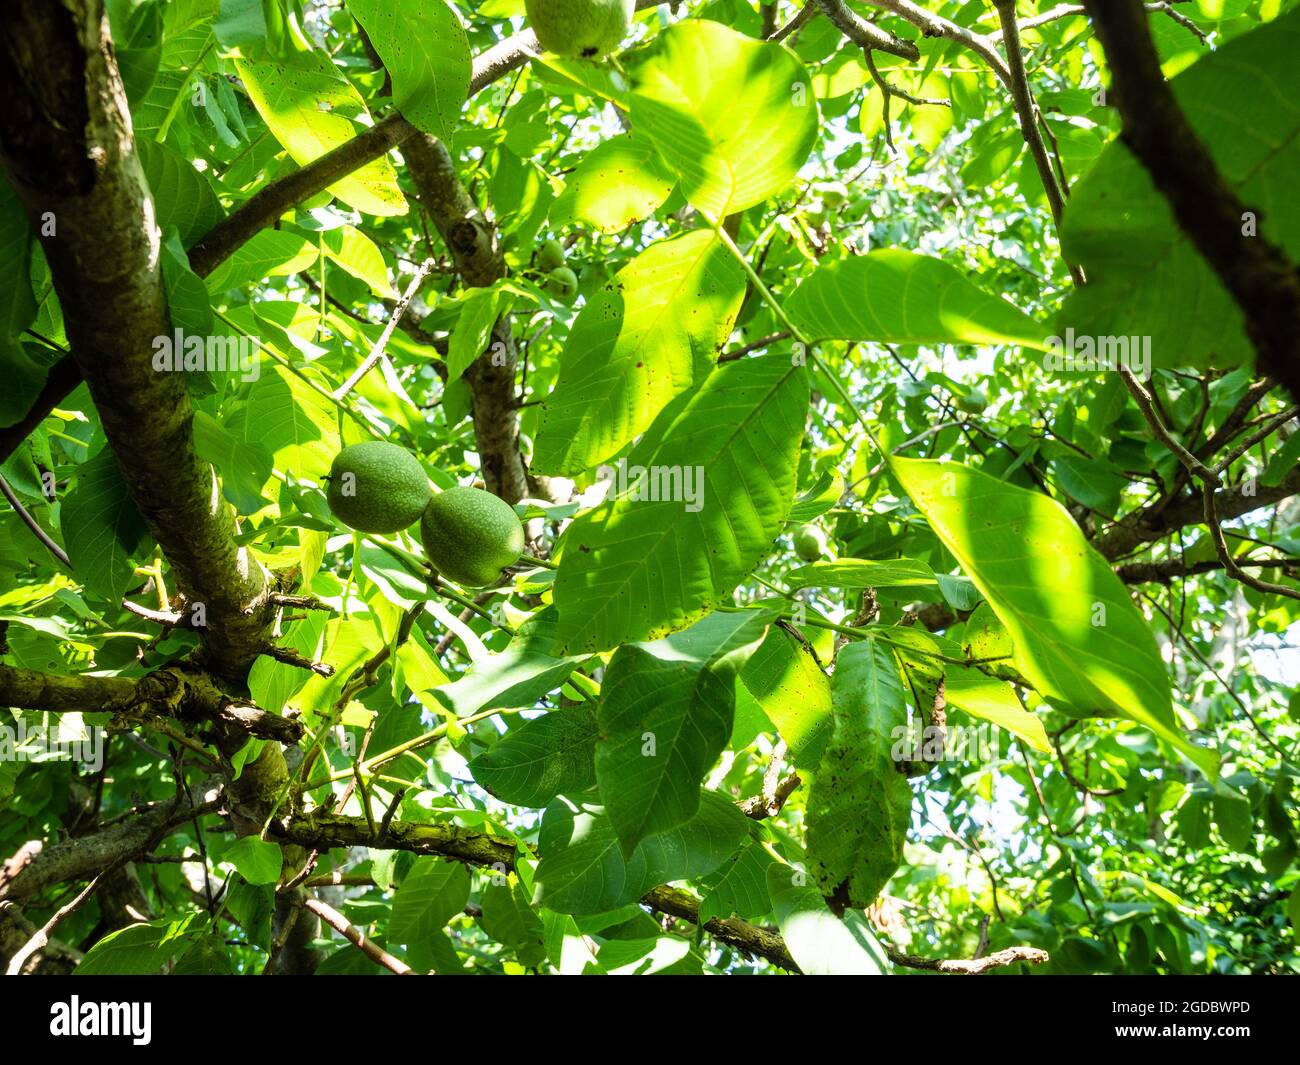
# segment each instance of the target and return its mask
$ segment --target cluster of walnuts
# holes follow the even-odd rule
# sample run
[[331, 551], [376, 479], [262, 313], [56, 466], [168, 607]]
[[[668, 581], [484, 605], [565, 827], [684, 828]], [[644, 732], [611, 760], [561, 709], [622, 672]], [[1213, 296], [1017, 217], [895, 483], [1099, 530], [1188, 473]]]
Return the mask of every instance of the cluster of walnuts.
[[496, 583], [504, 569], [519, 560], [525, 544], [523, 528], [512, 507], [495, 495], [472, 487], [452, 487], [434, 495], [424, 468], [414, 455], [397, 445], [379, 440], [348, 446], [334, 458], [328, 482], [327, 497], [333, 514], [349, 528], [368, 533], [396, 533], [419, 521], [426, 555], [435, 571], [463, 586], [480, 587]]

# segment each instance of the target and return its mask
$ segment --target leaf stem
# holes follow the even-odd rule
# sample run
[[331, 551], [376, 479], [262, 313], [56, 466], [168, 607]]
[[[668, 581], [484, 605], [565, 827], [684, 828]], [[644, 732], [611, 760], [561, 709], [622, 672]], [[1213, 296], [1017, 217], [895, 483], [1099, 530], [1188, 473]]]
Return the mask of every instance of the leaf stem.
[[790, 318], [780, 303], [750, 263], [745, 255], [722, 225], [705, 211], [699, 210], [700, 214], [743, 269], [753, 286], [763, 300], [837, 392], [846, 406], [862, 427], [865, 434], [878, 453], [884, 456], [884, 451], [874, 432], [838, 378], [816, 351], [812, 343]]

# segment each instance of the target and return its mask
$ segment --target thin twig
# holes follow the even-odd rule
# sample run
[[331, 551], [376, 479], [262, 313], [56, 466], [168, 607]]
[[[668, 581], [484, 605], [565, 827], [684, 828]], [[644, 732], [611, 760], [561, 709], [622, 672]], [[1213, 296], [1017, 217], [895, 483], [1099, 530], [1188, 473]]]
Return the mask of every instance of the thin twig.
[[303, 901], [303, 906], [341, 934], [375, 963], [398, 975], [416, 975], [412, 968], [370, 940], [334, 908], [314, 897], [308, 897]]
[[342, 400], [383, 356], [387, 344], [403, 315], [436, 262], [432, 257], [424, 261], [416, 272], [406, 290], [395, 306], [383, 331], [366, 358], [347, 380], [333, 393], [333, 399]]
[[64, 549], [51, 538], [27, 510], [18, 498], [5, 478], [0, 474], [0, 491], [32, 533], [51, 554], [66, 567], [72, 568], [70, 560]]

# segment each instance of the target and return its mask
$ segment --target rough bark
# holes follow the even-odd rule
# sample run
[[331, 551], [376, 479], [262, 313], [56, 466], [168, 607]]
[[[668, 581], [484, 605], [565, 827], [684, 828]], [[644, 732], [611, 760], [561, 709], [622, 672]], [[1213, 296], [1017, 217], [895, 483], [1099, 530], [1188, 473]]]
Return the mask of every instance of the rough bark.
[[138, 856], [157, 834], [174, 828], [218, 807], [221, 800], [219, 784], [209, 780], [178, 799], [145, 807], [134, 815], [85, 836], [76, 837], [47, 847], [34, 840], [23, 848], [0, 871], [0, 900], [25, 898], [61, 882], [90, 878], [121, 858]]
[[52, 713], [113, 713], [110, 730], [132, 728], [153, 717], [170, 717], [182, 722], [216, 725], [219, 739], [229, 740], [231, 746], [239, 746], [250, 736], [291, 744], [302, 738], [302, 724], [231, 699], [208, 675], [174, 666], [161, 669], [140, 678], [50, 674], [0, 664], [0, 705]]
[[[460, 180], [455, 163], [444, 145], [434, 138], [422, 134], [407, 141], [403, 152], [422, 204], [441, 235], [463, 279], [470, 287], [488, 287], [505, 276], [506, 268], [494, 224], [480, 210]], [[472, 416], [482, 472], [487, 489], [513, 504], [528, 494], [528, 479], [519, 446], [519, 425], [515, 378], [517, 352], [507, 316], [496, 323], [490, 353], [480, 357], [463, 375], [471, 393]]]
[[1258, 236], [1243, 235], [1243, 220], [1250, 207], [1242, 201], [1220, 173], [1210, 153], [1191, 126], [1163, 74], [1149, 27], [1149, 15], [1138, 0], [1085, 0], [1087, 8], [1110, 66], [1113, 92], [1123, 125], [1121, 138], [1150, 175], [1154, 183], [1170, 205], [1179, 225], [1241, 309], [1245, 329], [1256, 351], [1258, 370], [1284, 384], [1294, 398], [1300, 399], [1300, 268], [1263, 233], [1271, 222], [1253, 210], [1260, 223]]
[[115, 64], [105, 11], [98, 0], [14, 0], [0, 51], [0, 161], [40, 235], [60, 302], [74, 359], [87, 383], [129, 492], [190, 601], [205, 603], [208, 625], [201, 633], [205, 660], [216, 674], [240, 680], [264, 640], [271, 619], [264, 573], [234, 541], [235, 515], [217, 489], [214, 471], [196, 455], [192, 432], [193, 413], [183, 375], [157, 372], [151, 366], [155, 339], [172, 331], [160, 271], [160, 235], [152, 199], [135, 151], [126, 97]]
[[[1093, 539], [1092, 544], [1107, 560], [1115, 560], [1133, 552], [1147, 543], [1161, 539], [1186, 526], [1204, 521], [1203, 502], [1199, 493], [1192, 493], [1181, 498], [1150, 519], [1141, 510], [1128, 516]], [[1221, 488], [1215, 492], [1215, 509], [1220, 521], [1229, 520], [1300, 493], [1300, 470], [1293, 470], [1277, 486], [1241, 485]], [[1254, 487], [1253, 495], [1247, 493], [1247, 487]]]

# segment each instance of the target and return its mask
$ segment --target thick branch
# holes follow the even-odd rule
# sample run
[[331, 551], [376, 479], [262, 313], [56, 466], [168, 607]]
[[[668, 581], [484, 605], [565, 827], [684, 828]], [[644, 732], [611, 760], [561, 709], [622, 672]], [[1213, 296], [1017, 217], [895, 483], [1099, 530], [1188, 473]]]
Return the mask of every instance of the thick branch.
[[399, 114], [393, 113], [321, 157], [278, 180], [264, 186], [237, 209], [214, 226], [188, 253], [192, 269], [201, 276], [206, 276], [258, 232], [274, 224], [283, 214], [394, 148], [417, 131]]
[[303, 725], [254, 706], [242, 704], [227, 697], [206, 675], [168, 667], [138, 678], [51, 674], [0, 664], [0, 706], [54, 713], [114, 713], [115, 719], [109, 728], [132, 728], [151, 717], [169, 717], [197, 723], [210, 722], [243, 738], [251, 736], [293, 745], [302, 737]]
[[192, 434], [193, 412], [183, 375], [153, 370], [154, 339], [170, 335], [171, 327], [160, 271], [160, 234], [152, 201], [132, 140], [130, 119], [102, 4], [95, 0], [15, 0], [0, 48], [0, 161], [42, 238], [74, 358], [86, 381], [129, 492], [191, 601], [205, 603], [208, 625], [201, 633], [206, 660], [222, 676], [239, 677], [251, 662], [270, 622], [263, 571], [236, 543], [233, 510], [220, 498], [212, 468], [197, 457]]
[[1258, 369], [1285, 385], [1294, 398], [1300, 399], [1300, 271], [1281, 248], [1262, 235], [1243, 235], [1243, 223], [1248, 213], [1259, 214], [1243, 203], [1219, 171], [1211, 155], [1186, 118], [1162, 72], [1148, 24], [1148, 14], [1137, 0], [1087, 0], [1086, 5], [1111, 68], [1114, 93], [1123, 124], [1121, 139], [1141, 163], [1171, 207], [1179, 225], [1238, 304], [1247, 333], [1257, 353]]
[[931, 959], [899, 952], [891, 948], [886, 948], [886, 952], [893, 963], [916, 969], [948, 974], [979, 975], [992, 969], [1022, 963], [1033, 965], [1043, 964], [1050, 959], [1048, 953], [1040, 949], [1024, 946], [1015, 946], [976, 959]]
[[[1146, 543], [1161, 539], [1181, 528], [1204, 521], [1204, 505], [1200, 493], [1182, 497], [1162, 510], [1158, 515], [1149, 518], [1142, 510], [1128, 516], [1093, 539], [1092, 544], [1106, 559], [1115, 560], [1131, 553]], [[1252, 482], [1218, 489], [1214, 496], [1215, 509], [1220, 521], [1226, 521], [1300, 493], [1300, 470], [1292, 470], [1277, 486], [1265, 486]]]
[[446, 824], [427, 824], [393, 821], [384, 829], [373, 832], [366, 819], [322, 812], [301, 814], [282, 824], [272, 823], [272, 830], [282, 838], [310, 849], [325, 850], [336, 847], [360, 846], [409, 851], [417, 854], [442, 856], [476, 865], [514, 867], [516, 848], [511, 841]]
[[94, 876], [111, 864], [136, 857], [162, 832], [169, 831], [192, 820], [196, 815], [213, 812], [221, 803], [219, 786], [209, 781], [175, 800], [151, 805], [129, 817], [89, 835], [76, 837], [45, 848], [38, 843], [30, 844], [0, 870], [0, 899], [19, 899], [33, 895], [55, 884]]
[[860, 47], [884, 52], [910, 60], [919, 60], [920, 52], [916, 45], [876, 26], [856, 14], [841, 0], [817, 0], [818, 4], [831, 22], [851, 41]]
[[[486, 288], [505, 276], [506, 268], [494, 224], [481, 212], [458, 177], [455, 162], [441, 142], [423, 134], [408, 141], [404, 154], [422, 203], [442, 237], [467, 285]], [[527, 474], [519, 447], [519, 428], [515, 376], [517, 353], [508, 317], [501, 318], [493, 332], [489, 357], [483, 355], [464, 372], [471, 394], [473, 423], [482, 472], [488, 489], [512, 504], [528, 494]]]
[[[514, 869], [516, 849], [512, 842], [449, 825], [394, 822], [374, 833], [366, 819], [329, 814], [305, 814], [272, 827], [281, 837], [313, 849], [360, 846], [408, 850], [421, 854], [438, 855], [476, 865]], [[801, 972], [780, 935], [739, 919], [713, 917], [702, 925], [707, 934], [749, 956], [761, 957], [778, 967], [794, 973]], [[1047, 959], [1047, 953], [1026, 947], [1017, 947], [974, 961], [923, 959], [886, 949], [896, 964], [948, 973], [976, 973], [1022, 960], [1035, 965]], [[699, 902], [688, 890], [662, 885], [647, 892], [639, 902], [659, 913], [700, 925]]]
[[[1225, 568], [1220, 559], [1204, 559], [1193, 563], [1176, 558], [1153, 562], [1135, 562], [1116, 567], [1115, 573], [1125, 584], [1135, 584], [1156, 582], [1167, 584], [1175, 579], [1214, 571]], [[1300, 563], [1292, 559], [1274, 559], [1252, 560], [1247, 559], [1236, 562], [1242, 568], [1262, 569], [1300, 567]]]

